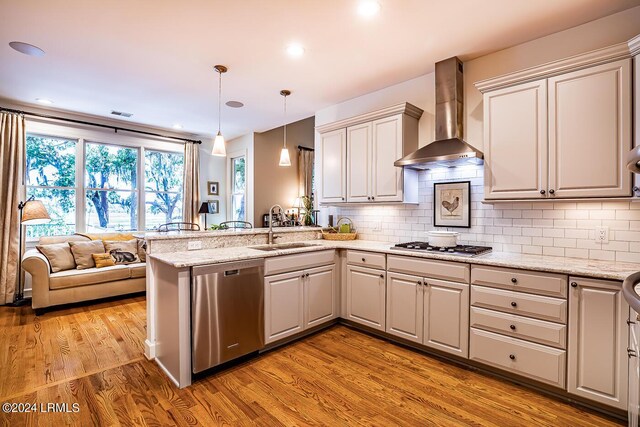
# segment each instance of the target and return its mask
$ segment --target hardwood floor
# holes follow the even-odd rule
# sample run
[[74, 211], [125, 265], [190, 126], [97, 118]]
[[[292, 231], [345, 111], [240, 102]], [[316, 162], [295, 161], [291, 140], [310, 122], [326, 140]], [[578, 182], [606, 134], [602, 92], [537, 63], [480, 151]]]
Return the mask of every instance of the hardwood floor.
[[488, 376], [458, 367], [341, 326], [337, 326], [219, 373], [197, 380], [190, 388], [178, 390], [154, 363], [146, 360], [142, 354], [145, 335], [145, 301], [143, 296], [50, 312], [37, 319], [29, 308], [0, 307], [1, 346], [0, 363], [0, 402], [41, 404], [51, 402], [79, 405], [79, 413], [0, 413], [0, 423], [8, 426], [37, 425], [100, 425], [231, 425], [310, 425], [445, 426], [452, 425], [523, 426], [607, 426], [621, 423]]

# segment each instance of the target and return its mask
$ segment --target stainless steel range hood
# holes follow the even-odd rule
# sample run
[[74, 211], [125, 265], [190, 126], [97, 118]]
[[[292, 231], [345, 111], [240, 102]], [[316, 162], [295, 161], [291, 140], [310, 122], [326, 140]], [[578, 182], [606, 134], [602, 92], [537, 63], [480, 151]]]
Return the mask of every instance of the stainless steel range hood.
[[483, 153], [471, 146], [463, 140], [463, 116], [464, 108], [463, 85], [463, 64], [457, 57], [453, 57], [435, 64], [436, 104], [435, 120], [436, 124], [436, 139], [437, 140], [394, 162], [394, 165], [416, 169], [427, 169], [439, 166], [446, 166], [451, 167], [469, 163], [476, 164], [483, 164]]

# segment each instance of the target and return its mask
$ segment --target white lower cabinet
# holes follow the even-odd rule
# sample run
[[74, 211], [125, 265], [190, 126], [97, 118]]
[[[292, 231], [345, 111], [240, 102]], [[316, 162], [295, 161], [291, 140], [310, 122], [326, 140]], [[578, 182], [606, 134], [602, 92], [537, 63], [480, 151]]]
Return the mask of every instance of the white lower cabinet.
[[269, 344], [334, 319], [337, 312], [336, 283], [336, 274], [335, 263], [324, 266], [295, 271], [265, 277], [264, 281], [265, 299], [265, 343]]
[[468, 321], [469, 285], [426, 278], [418, 276], [389, 272], [387, 276], [387, 332], [402, 338], [419, 343], [432, 348], [464, 357], [468, 357]]
[[385, 330], [385, 303], [386, 299], [385, 282], [385, 274], [384, 270], [370, 268], [351, 265], [347, 265], [346, 298], [347, 302], [346, 306], [347, 318], [351, 321], [365, 325], [371, 328], [383, 331]]
[[569, 332], [568, 391], [573, 394], [624, 410], [627, 406], [628, 374], [627, 335], [627, 324], [629, 307], [623, 297], [620, 283], [594, 279], [570, 278], [569, 303]]

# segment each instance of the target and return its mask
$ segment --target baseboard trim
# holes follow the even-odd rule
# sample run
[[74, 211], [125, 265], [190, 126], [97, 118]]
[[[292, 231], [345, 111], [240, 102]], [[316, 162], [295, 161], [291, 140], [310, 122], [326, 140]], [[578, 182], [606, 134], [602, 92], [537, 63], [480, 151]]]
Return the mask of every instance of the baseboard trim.
[[145, 357], [149, 360], [155, 360], [156, 358], [156, 343], [146, 339], [144, 343], [144, 353]]

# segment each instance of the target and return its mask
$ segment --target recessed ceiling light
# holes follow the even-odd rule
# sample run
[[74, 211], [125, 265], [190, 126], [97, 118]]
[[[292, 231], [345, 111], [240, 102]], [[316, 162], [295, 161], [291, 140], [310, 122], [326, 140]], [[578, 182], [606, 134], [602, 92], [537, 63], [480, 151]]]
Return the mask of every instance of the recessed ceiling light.
[[26, 55], [40, 57], [45, 55], [45, 51], [36, 46], [26, 43], [17, 41], [13, 41], [9, 43], [10, 47], [15, 50]]
[[43, 98], [36, 98], [36, 102], [41, 103], [39, 104], [49, 105], [53, 104], [53, 101], [49, 99]]
[[301, 45], [297, 43], [292, 43], [287, 46], [286, 51], [290, 56], [295, 57], [299, 57], [303, 55], [305, 51], [304, 47]]
[[174, 129], [183, 129], [183, 126], [181, 124], [177, 123], [176, 122], [173, 126]]
[[245, 105], [241, 102], [237, 101], [228, 101], [224, 104], [228, 106], [228, 107], [235, 108], [240, 108], [244, 106]]
[[377, 1], [373, 0], [361, 0], [358, 5], [357, 11], [359, 15], [365, 18], [370, 18], [378, 14], [380, 10], [381, 6]]

